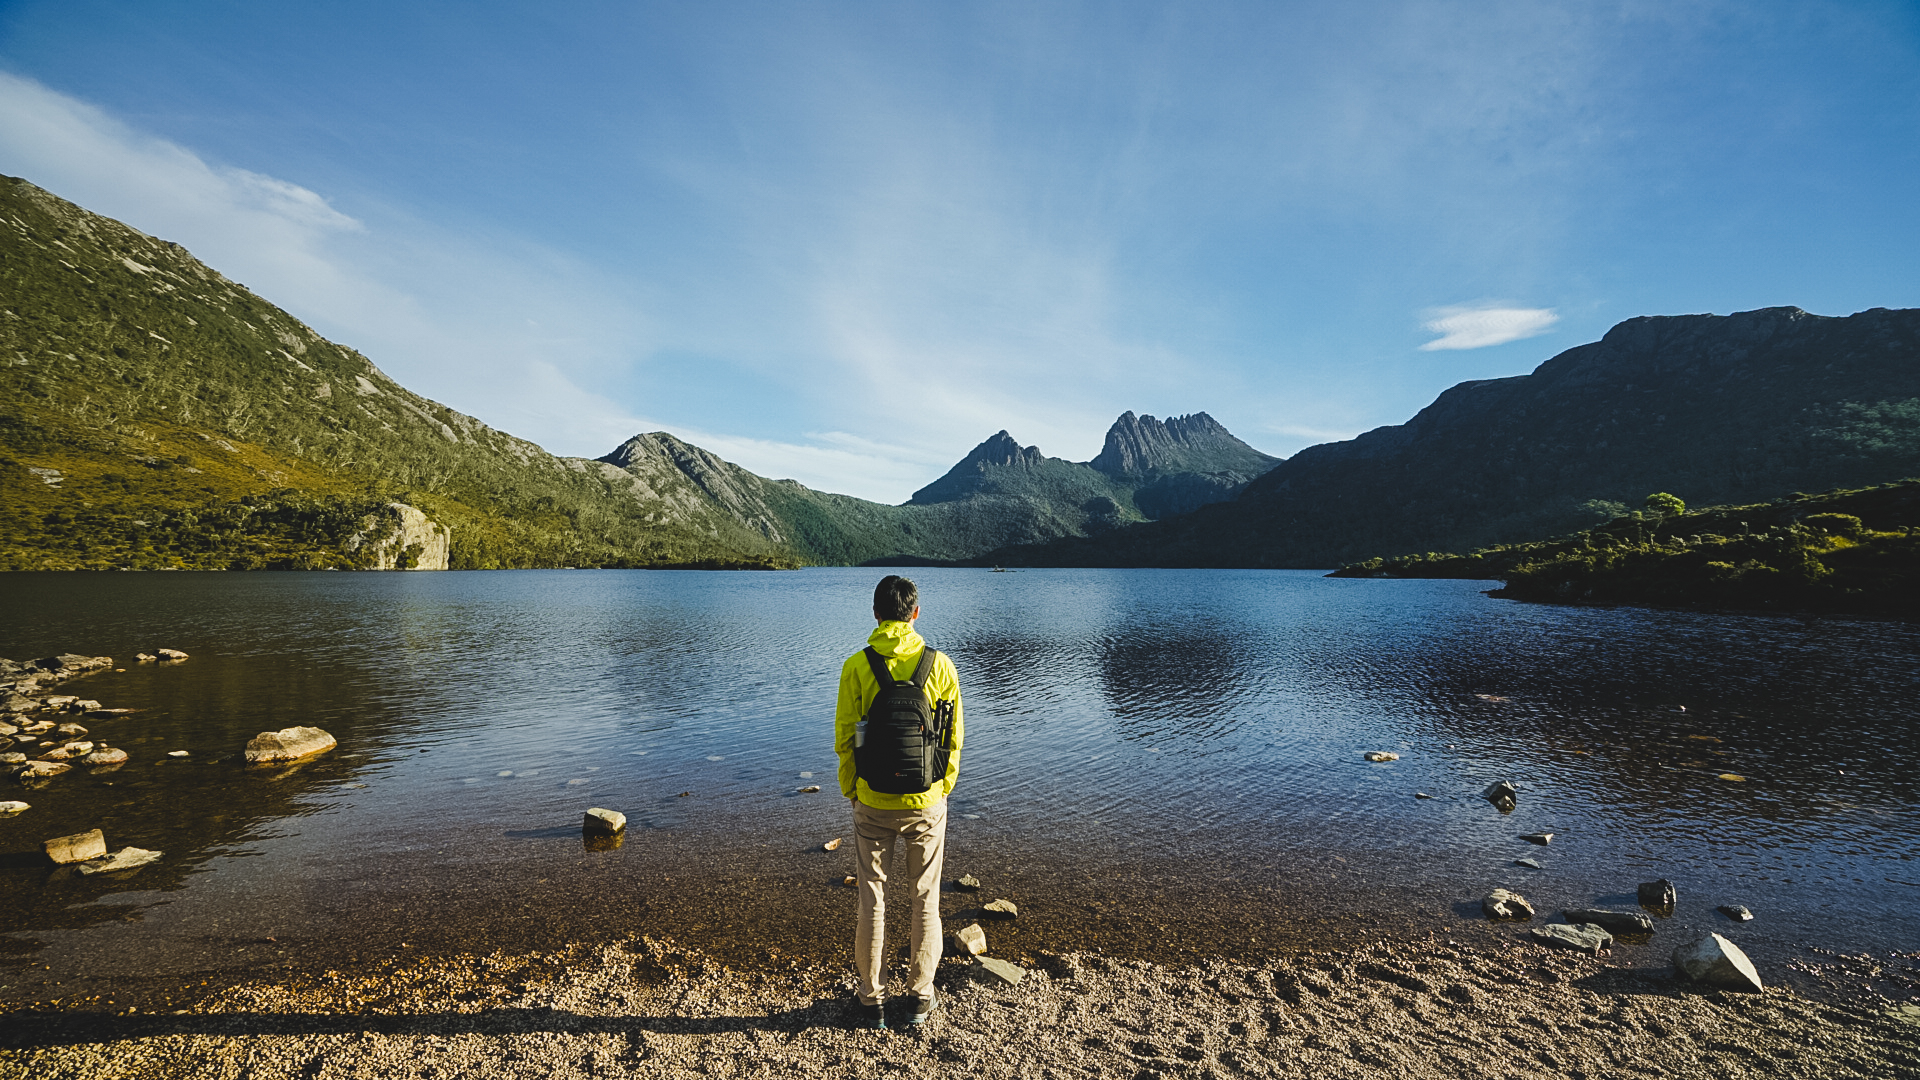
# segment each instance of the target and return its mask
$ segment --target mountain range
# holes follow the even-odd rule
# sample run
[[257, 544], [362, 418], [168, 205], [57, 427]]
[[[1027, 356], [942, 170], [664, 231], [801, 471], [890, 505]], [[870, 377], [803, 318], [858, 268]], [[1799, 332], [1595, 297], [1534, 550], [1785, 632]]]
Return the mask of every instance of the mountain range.
[[19, 179], [0, 178], [0, 524], [0, 569], [512, 566], [741, 567], [930, 562], [1025, 565], [1329, 567], [1376, 557], [1534, 539], [1603, 521], [1658, 489], [1697, 504], [1767, 500], [1790, 490], [1866, 486], [1920, 473], [1920, 311], [1877, 309], [1838, 319], [1788, 309], [1630, 320], [1520, 376], [1458, 384], [1408, 422], [1278, 459], [1248, 446], [1205, 413], [1166, 419], [1123, 413], [1092, 461], [1067, 462], [999, 431], [900, 506], [881, 504], [759, 476], [662, 431], [635, 436], [600, 459], [561, 457], [405, 389], [357, 351], [335, 344], [174, 245], [78, 207]]
[[600, 459], [563, 458], [405, 389], [357, 351], [335, 344], [174, 245], [78, 207], [18, 178], [0, 178], [0, 357], [0, 544], [0, 568], [303, 567], [756, 566], [967, 559], [997, 548], [1099, 532], [1231, 497], [1278, 460], [1248, 447], [1205, 414], [1170, 419], [1122, 415], [1093, 463], [1066, 462], [998, 433], [903, 506], [885, 505], [758, 476], [662, 431], [636, 436]]

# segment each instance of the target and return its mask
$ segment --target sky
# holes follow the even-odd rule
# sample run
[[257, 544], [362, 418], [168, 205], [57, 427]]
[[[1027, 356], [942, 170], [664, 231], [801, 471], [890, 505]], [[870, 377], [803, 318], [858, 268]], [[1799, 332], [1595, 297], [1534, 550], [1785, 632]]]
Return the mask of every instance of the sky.
[[1406, 419], [1458, 381], [1517, 375], [1631, 317], [1796, 305], [1825, 316], [1920, 304], [1920, 8], [1902, 2], [1567, 2], [964, 2], [601, 3], [0, 0], [0, 171], [176, 243], [417, 391], [563, 455], [601, 456], [635, 433], [664, 429], [763, 475], [898, 503], [1000, 429], [1055, 456], [1088, 461], [1121, 411], [1167, 416], [1206, 411], [1255, 447], [1278, 456]]

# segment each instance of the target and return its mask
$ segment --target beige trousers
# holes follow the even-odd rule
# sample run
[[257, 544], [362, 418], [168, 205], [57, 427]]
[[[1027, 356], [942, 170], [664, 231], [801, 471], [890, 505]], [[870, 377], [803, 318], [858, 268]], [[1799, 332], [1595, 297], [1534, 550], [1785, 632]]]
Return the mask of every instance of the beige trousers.
[[940, 900], [947, 808], [944, 798], [932, 807], [910, 810], [883, 810], [856, 803], [854, 809], [858, 874], [858, 917], [855, 946], [859, 1001], [869, 1005], [881, 1002], [884, 994], [885, 885], [888, 879], [888, 865], [897, 846], [905, 857], [901, 869], [912, 885], [914, 893], [910, 935], [909, 993], [923, 1001], [931, 999], [934, 973], [943, 947]]

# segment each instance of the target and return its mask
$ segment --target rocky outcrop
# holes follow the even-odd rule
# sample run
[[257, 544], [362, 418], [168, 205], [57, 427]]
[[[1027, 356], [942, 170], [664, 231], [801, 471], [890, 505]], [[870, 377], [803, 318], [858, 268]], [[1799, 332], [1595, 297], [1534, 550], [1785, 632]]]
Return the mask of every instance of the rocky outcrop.
[[369, 516], [363, 523], [361, 530], [349, 538], [343, 546], [348, 552], [361, 555], [370, 569], [443, 570], [448, 568], [451, 545], [451, 529], [433, 522], [422, 510], [404, 503], [388, 503], [384, 515]]

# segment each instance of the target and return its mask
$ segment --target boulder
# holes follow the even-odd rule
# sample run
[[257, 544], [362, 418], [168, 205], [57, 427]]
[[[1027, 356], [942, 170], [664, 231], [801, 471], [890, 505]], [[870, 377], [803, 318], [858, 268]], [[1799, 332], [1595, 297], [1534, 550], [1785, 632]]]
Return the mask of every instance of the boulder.
[[955, 888], [961, 891], [972, 892], [979, 892], [982, 886], [980, 880], [969, 874], [961, 877], [955, 881]]
[[79, 759], [79, 764], [88, 767], [111, 766], [124, 764], [129, 760], [128, 755], [124, 750], [103, 746]]
[[1751, 921], [1754, 917], [1749, 909], [1741, 905], [1722, 905], [1717, 908], [1718, 911], [1734, 921], [1739, 922]]
[[0, 801], [0, 815], [9, 815], [21, 813], [30, 808], [30, 804], [20, 801]]
[[76, 867], [82, 875], [133, 870], [158, 860], [163, 852], [129, 846], [109, 855], [79, 863]]
[[333, 736], [323, 730], [312, 727], [291, 727], [272, 732], [263, 732], [247, 743], [244, 753], [247, 763], [267, 763], [298, 760], [333, 749], [338, 744]]
[[1363, 755], [1365, 760], [1369, 762], [1386, 762], [1399, 760], [1400, 755], [1393, 752], [1384, 752], [1377, 751], [1373, 752], [1368, 752]]
[[1614, 940], [1612, 935], [1600, 926], [1587, 923], [1572, 924], [1550, 924], [1529, 929], [1529, 934], [1535, 939], [1547, 944], [1597, 955], [1600, 951], [1611, 947]]
[[1639, 905], [1651, 909], [1672, 909], [1677, 903], [1677, 891], [1674, 883], [1666, 879], [1638, 884], [1637, 897]]
[[962, 951], [969, 955], [977, 956], [986, 952], [988, 948], [985, 932], [978, 923], [973, 923], [954, 933], [955, 940]]
[[168, 648], [161, 648], [156, 651], [157, 659], [161, 661], [183, 661], [189, 658], [188, 654], [179, 650]]
[[80, 739], [89, 734], [88, 729], [77, 723], [64, 723], [56, 726], [53, 730], [53, 734], [59, 737], [67, 739]]
[[1519, 894], [1503, 888], [1495, 888], [1482, 901], [1483, 911], [1488, 918], [1494, 920], [1522, 920], [1531, 919], [1535, 914], [1535, 910], [1527, 900]]
[[1587, 923], [1599, 926], [1614, 933], [1648, 934], [1654, 931], [1653, 921], [1648, 915], [1637, 912], [1624, 912], [1601, 909], [1572, 909], [1562, 913], [1569, 924]]
[[626, 828], [627, 819], [623, 812], [599, 808], [590, 808], [585, 813], [583, 823], [583, 832], [591, 834], [612, 835], [620, 832]]
[[983, 911], [989, 918], [1009, 920], [1017, 918], [1018, 914], [1018, 908], [1013, 902], [1005, 899], [997, 899], [984, 906]]
[[1718, 934], [1711, 934], [1693, 943], [1677, 948], [1671, 956], [1676, 970], [1695, 982], [1729, 989], [1758, 992], [1764, 988], [1753, 964], [1735, 944]]
[[1026, 970], [1020, 966], [988, 956], [975, 956], [974, 961], [974, 970], [986, 976], [988, 982], [999, 985], [1016, 986], [1025, 978]]
[[107, 855], [107, 848], [103, 833], [99, 828], [87, 832], [54, 838], [44, 842], [43, 847], [49, 858], [56, 864], [72, 864]]
[[1504, 812], [1512, 809], [1517, 804], [1517, 791], [1510, 782], [1502, 781], [1490, 785], [1483, 793], [1483, 797], [1488, 801]]

